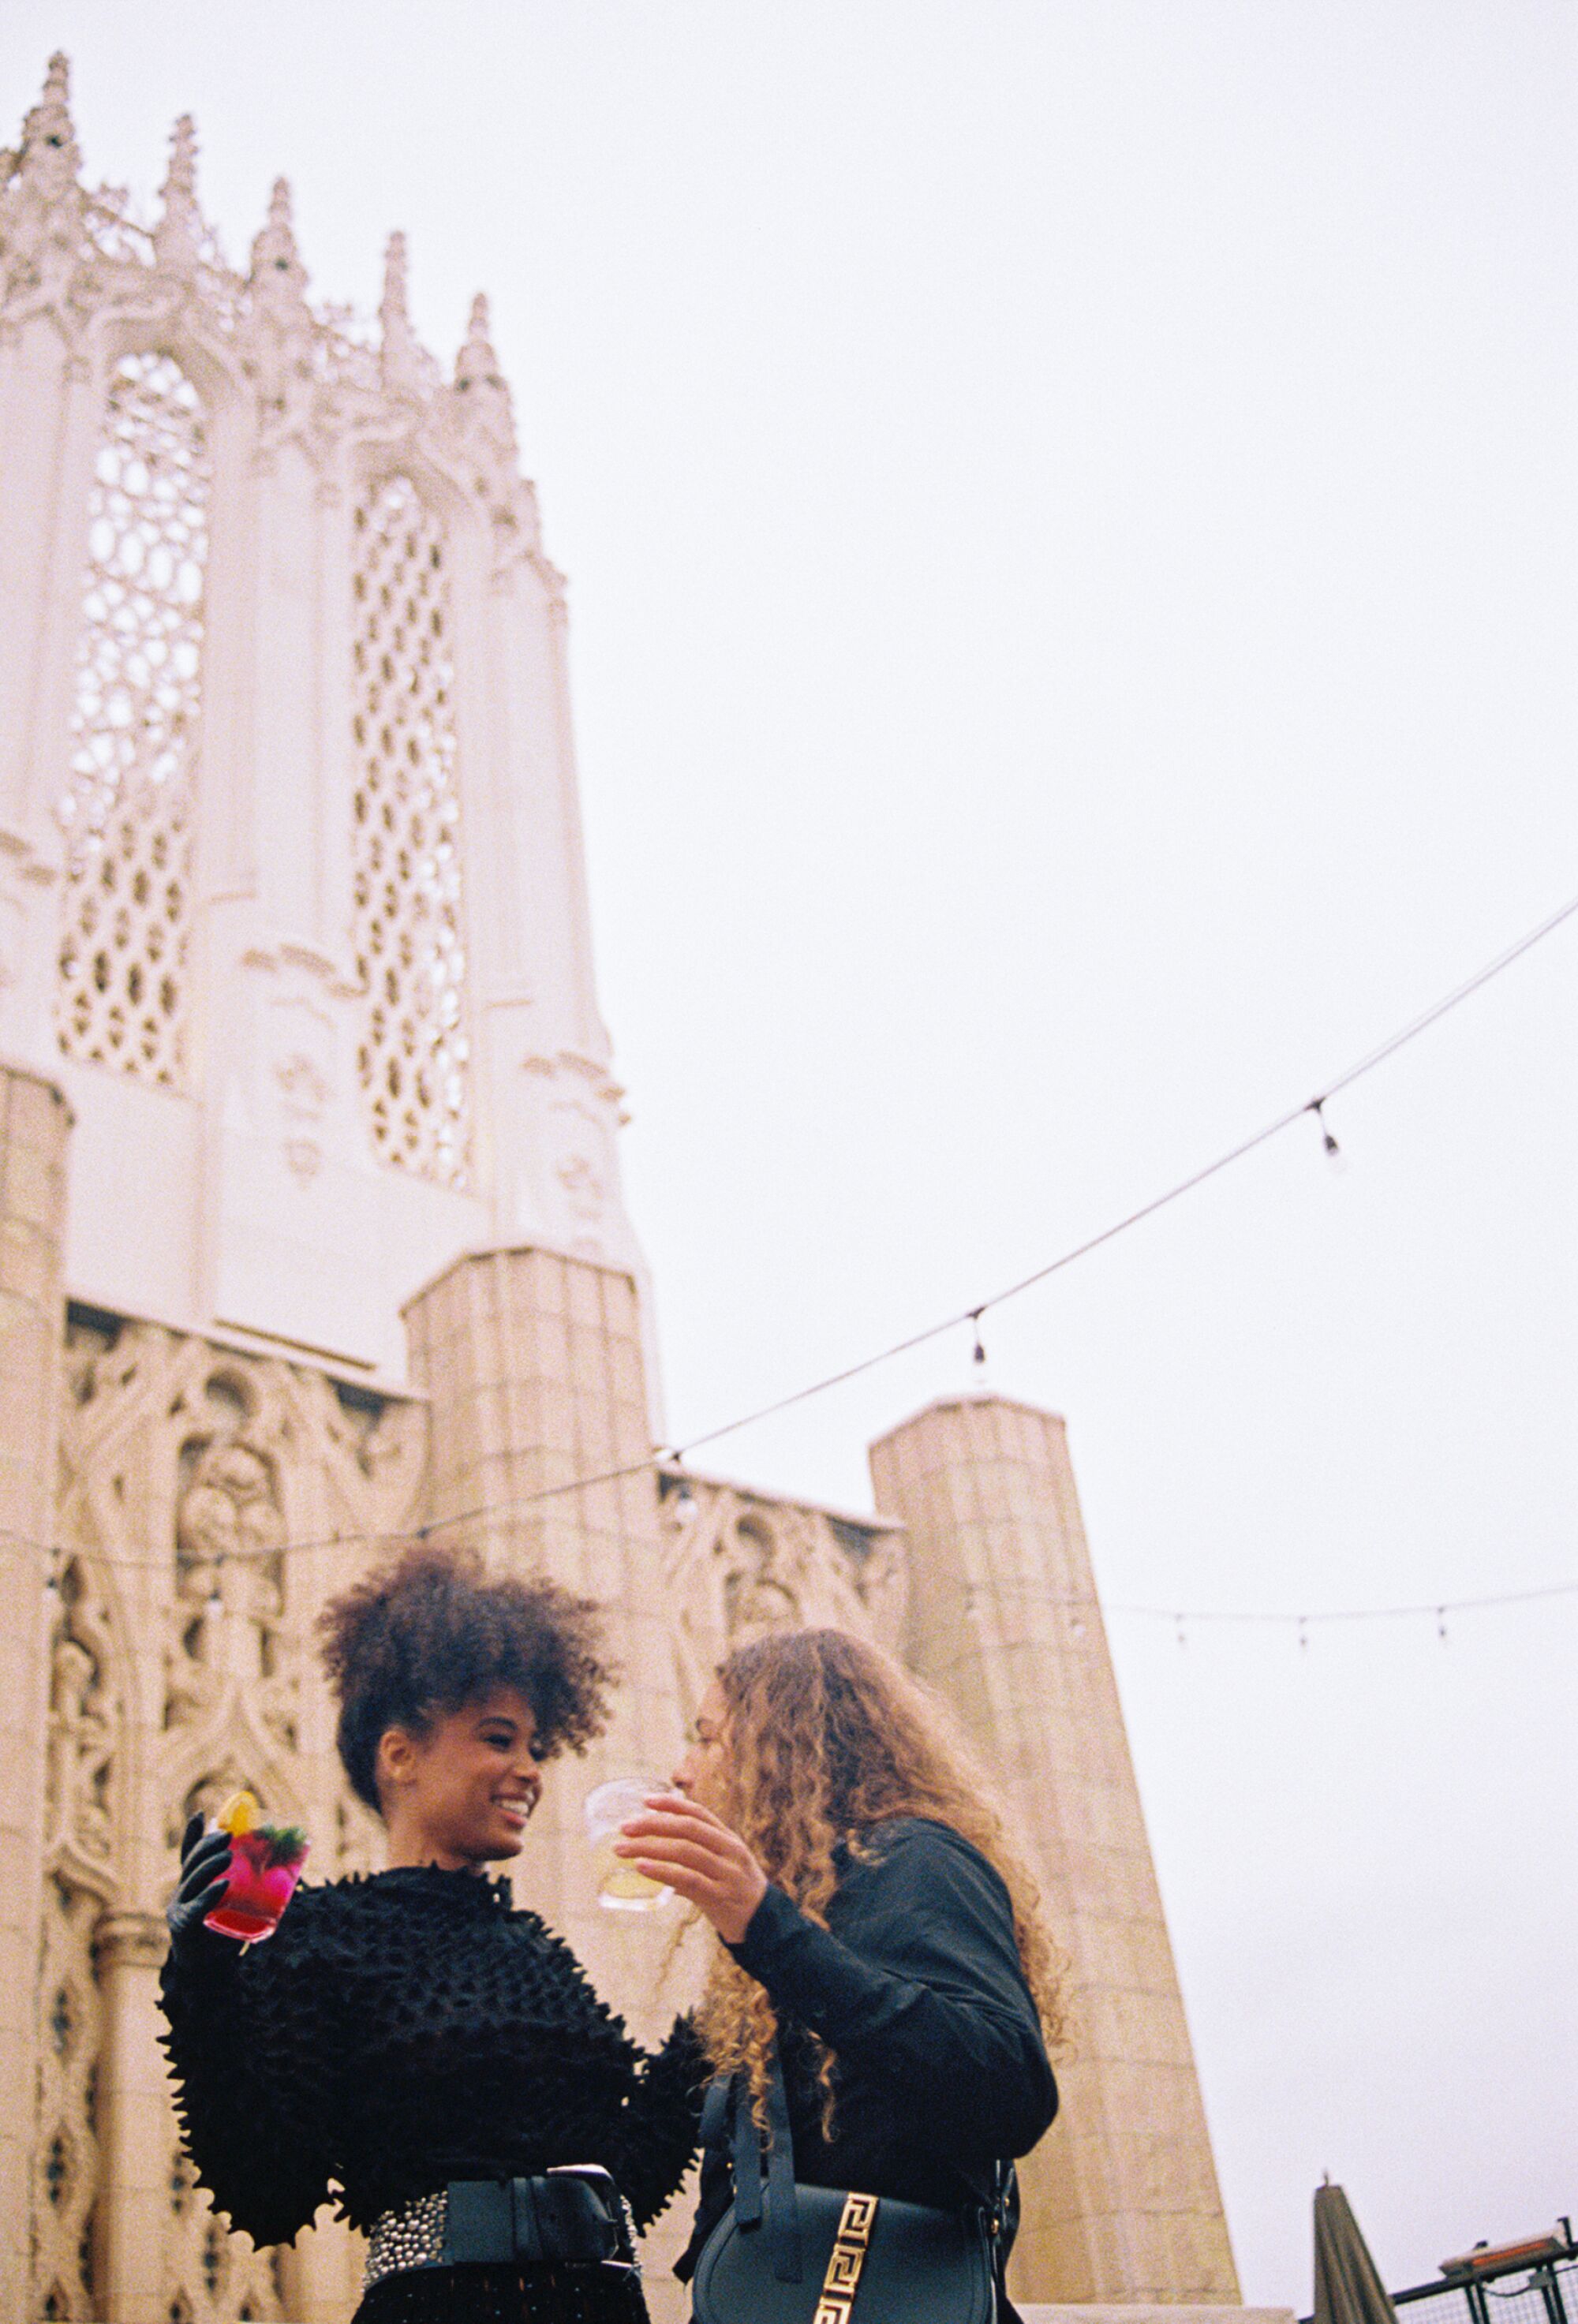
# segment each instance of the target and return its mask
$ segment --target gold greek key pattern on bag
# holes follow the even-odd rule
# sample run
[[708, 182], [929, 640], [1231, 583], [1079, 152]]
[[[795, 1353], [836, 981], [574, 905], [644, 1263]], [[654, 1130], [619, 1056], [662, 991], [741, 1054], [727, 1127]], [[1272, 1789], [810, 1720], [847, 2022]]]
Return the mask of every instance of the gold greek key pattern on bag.
[[874, 2196], [852, 2192], [846, 2198], [813, 2324], [850, 2324], [854, 2299], [875, 2222], [880, 2200]]

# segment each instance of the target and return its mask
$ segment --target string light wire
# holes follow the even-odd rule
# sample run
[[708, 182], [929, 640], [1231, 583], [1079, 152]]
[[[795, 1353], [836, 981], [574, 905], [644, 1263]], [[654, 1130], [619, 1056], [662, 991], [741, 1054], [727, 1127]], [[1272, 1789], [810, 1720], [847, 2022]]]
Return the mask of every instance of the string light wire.
[[[423, 1523], [402, 1533], [345, 1531], [237, 1554], [272, 1557], [343, 1546], [373, 1546], [509, 1515], [598, 1487], [620, 1482], [660, 1467], [682, 1472], [685, 1457], [862, 1376], [968, 1323], [981, 1350], [981, 1321], [987, 1313], [1053, 1277], [1180, 1200], [1311, 1115], [1320, 1129], [1328, 1152], [1333, 1143], [1323, 1109], [1332, 1099], [1370, 1074], [1475, 994], [1578, 914], [1578, 896], [1573, 897], [1500, 954], [1332, 1080], [1318, 1094], [1302, 1102], [1154, 1197], [1005, 1288], [845, 1367], [673, 1447], [657, 1447], [641, 1459]], [[1112, 1607], [1111, 1611], [1176, 1621], [1292, 1622], [1303, 1628], [1312, 1621], [1389, 1618], [1410, 1613], [1444, 1614], [1578, 1591], [1578, 1582], [1505, 1596], [1411, 1608], [1346, 1609], [1324, 1615], [1237, 1614], [1223, 1610], [1184, 1613], [1170, 1608]]]
[[1335, 1078], [1316, 1095], [1294, 1107], [1195, 1172], [1112, 1223], [999, 1292], [831, 1375], [687, 1442], [684, 1451], [697, 1450], [773, 1416], [968, 1323], [979, 1330], [981, 1318], [990, 1310], [1017, 1297], [1099, 1250], [1237, 1164], [1309, 1115], [1313, 1115], [1329, 1141], [1323, 1109], [1336, 1095], [1355, 1084], [1461, 1005], [1578, 913], [1578, 897], [1574, 897], [1486, 965]]
[[[1389, 1605], [1299, 1610], [1191, 1609], [1164, 1604], [1141, 1604], [1102, 1600], [1093, 1590], [1064, 1593], [1038, 1583], [1000, 1579], [992, 1584], [992, 1595], [1001, 1601], [1071, 1613], [1077, 1630], [1093, 1616], [1149, 1618], [1178, 1626], [1182, 1643], [1183, 1626], [1192, 1623], [1265, 1626], [1296, 1629], [1303, 1645], [1309, 1628], [1331, 1624], [1430, 1618], [1440, 1627], [1447, 1616], [1578, 1595], [1578, 1579], [1457, 1600], [1436, 1600]], [[975, 1596], [974, 1584], [966, 1590], [967, 1600]]]
[[1182, 1623], [1296, 1626], [1301, 1629], [1318, 1624], [1356, 1622], [1430, 1617], [1441, 1621], [1446, 1615], [1482, 1610], [1578, 1593], [1578, 1580], [1509, 1592], [1446, 1601], [1434, 1600], [1381, 1607], [1349, 1608], [1302, 1613], [1222, 1609], [1191, 1610], [1152, 1605], [1116, 1604], [1102, 1609], [1104, 1612]]
[[[1066, 1609], [1076, 1615], [1156, 1619], [1177, 1625], [1182, 1644], [1184, 1626], [1196, 1623], [1296, 1628], [1302, 1645], [1310, 1628], [1330, 1624], [1433, 1618], [1442, 1626], [1446, 1617], [1578, 1595], [1578, 1579], [1510, 1591], [1448, 1600], [1432, 1600], [1395, 1605], [1297, 1611], [1179, 1608], [1162, 1605], [1103, 1601], [1091, 1591], [1063, 1594], [1041, 1589], [997, 1585], [997, 1596], [1027, 1599], [1042, 1608]], [[242, 1563], [313, 1547], [372, 1545], [412, 1538], [411, 1533], [342, 1533], [316, 1543], [284, 1544], [278, 1548], [218, 1552], [213, 1561], [217, 1569], [230, 1562]], [[42, 1541], [14, 1529], [0, 1527], [0, 1540], [37, 1553], [51, 1562], [44, 1593], [57, 1603], [61, 1599], [59, 1575], [74, 1558], [95, 1552]], [[643, 1473], [654, 1464], [650, 1462], [630, 1466], [596, 1481]], [[216, 1587], [207, 1600], [209, 1607], [224, 1602]], [[679, 1472], [680, 1492], [687, 1491], [693, 1480]], [[419, 1529], [418, 1538], [433, 1529]]]

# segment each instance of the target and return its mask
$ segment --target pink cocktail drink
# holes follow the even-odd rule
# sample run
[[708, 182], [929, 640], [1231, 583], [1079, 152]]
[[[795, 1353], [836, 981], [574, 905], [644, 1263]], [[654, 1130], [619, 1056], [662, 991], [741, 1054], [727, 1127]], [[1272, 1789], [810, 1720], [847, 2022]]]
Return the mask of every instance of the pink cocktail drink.
[[218, 1821], [218, 1828], [227, 1830], [231, 1840], [226, 1895], [205, 1917], [205, 1927], [243, 1941], [258, 1941], [272, 1934], [298, 1885], [309, 1845], [301, 1828], [256, 1821], [254, 1802], [245, 1807], [240, 1802], [232, 1803]]

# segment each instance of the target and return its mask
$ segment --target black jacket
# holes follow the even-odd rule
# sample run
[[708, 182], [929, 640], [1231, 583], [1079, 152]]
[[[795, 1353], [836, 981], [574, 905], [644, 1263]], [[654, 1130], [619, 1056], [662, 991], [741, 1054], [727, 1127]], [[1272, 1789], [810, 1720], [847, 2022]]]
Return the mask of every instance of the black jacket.
[[[946, 2209], [990, 2197], [995, 2162], [1025, 2154], [1052, 2123], [1058, 2098], [1034, 2004], [1020, 1965], [1007, 1886], [980, 1852], [946, 1825], [900, 1817], [867, 1834], [868, 1857], [844, 1851], [825, 1930], [807, 1918], [780, 1889], [770, 1887], [733, 1956], [766, 1987], [778, 2017], [798, 2180], [808, 2184], [863, 2191]], [[704, 2154], [696, 2230], [676, 2272], [688, 2277], [706, 2238], [732, 2200], [728, 2163], [718, 2153]], [[835, 2052], [833, 2136], [821, 2131], [822, 2098], [807, 2032]]]
[[217, 2207], [260, 2245], [291, 2241], [335, 2188], [345, 2216], [364, 2229], [383, 2211], [458, 2178], [531, 2175], [557, 2163], [600, 2163], [611, 2171], [643, 2227], [676, 2191], [694, 2148], [701, 2055], [685, 2020], [657, 2056], [644, 2056], [593, 1989], [571, 1950], [534, 1913], [512, 1910], [508, 1882], [434, 1868], [408, 1868], [298, 1891], [273, 1937], [244, 1951], [219, 1936], [166, 1960], [161, 1987], [185, 2144]]

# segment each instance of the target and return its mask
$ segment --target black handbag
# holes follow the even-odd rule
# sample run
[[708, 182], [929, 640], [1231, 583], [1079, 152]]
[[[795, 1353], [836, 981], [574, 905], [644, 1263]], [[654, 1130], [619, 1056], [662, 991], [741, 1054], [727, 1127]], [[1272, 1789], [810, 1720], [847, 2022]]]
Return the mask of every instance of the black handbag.
[[708, 2091], [701, 2127], [703, 2146], [732, 2147], [734, 2200], [702, 2246], [693, 2282], [695, 2324], [849, 2324], [858, 2299], [858, 2324], [994, 2324], [999, 2275], [997, 2255], [1012, 2176], [1001, 2177], [995, 2201], [949, 2211], [862, 2193], [796, 2184], [790, 2126], [780, 2065], [773, 2054], [768, 2094], [769, 2135], [763, 2186], [762, 2149], [744, 2076], [714, 2081]]

